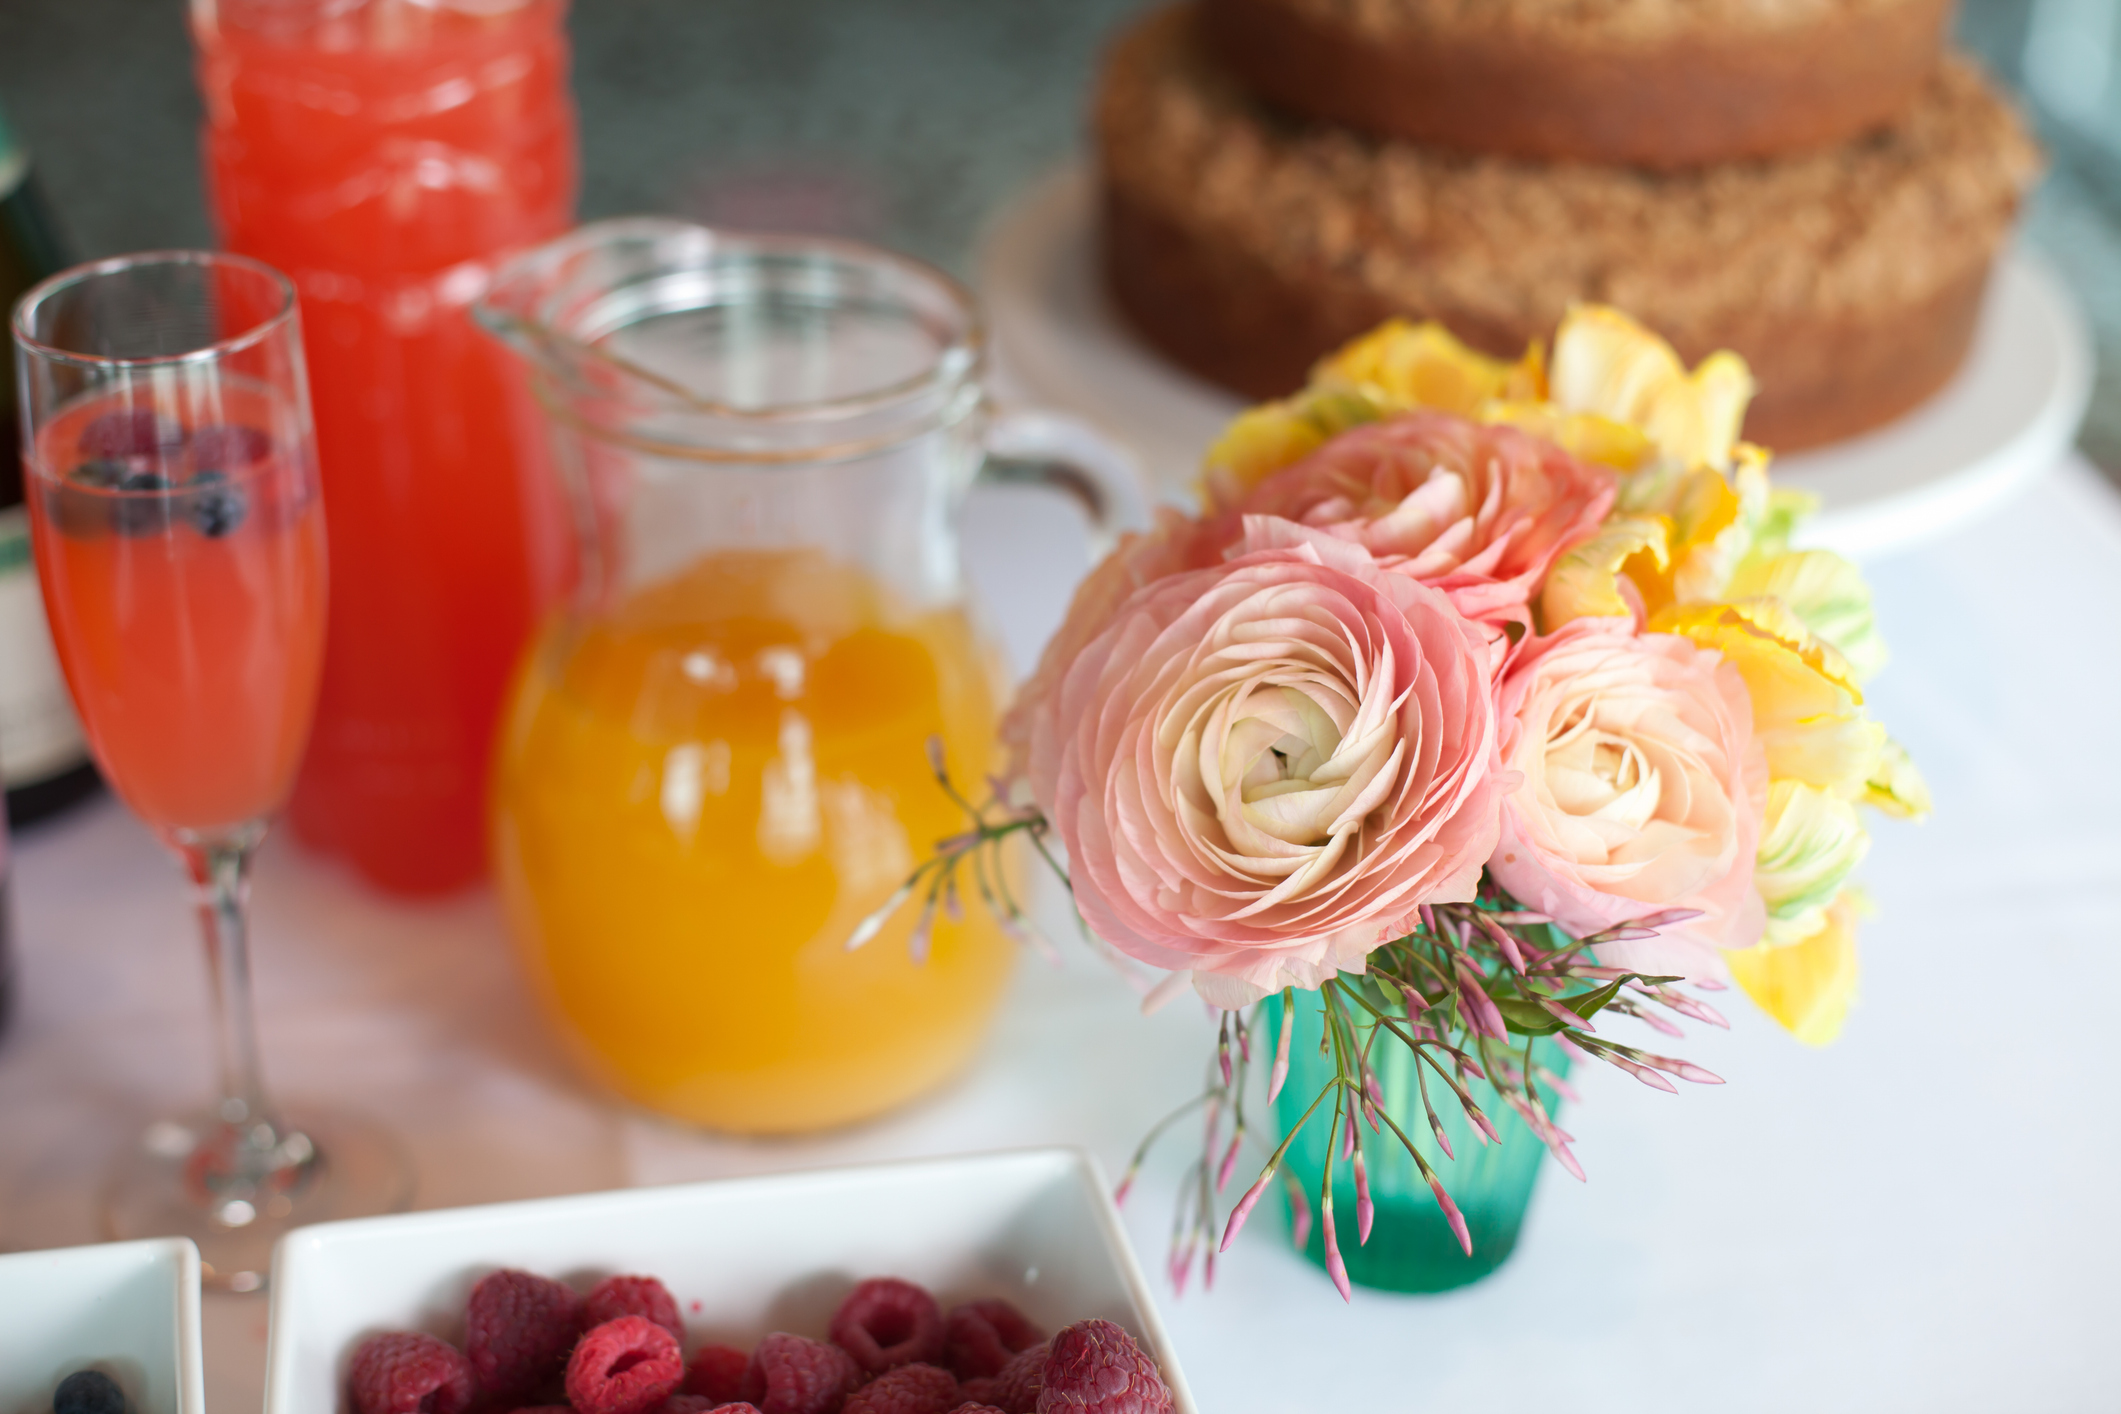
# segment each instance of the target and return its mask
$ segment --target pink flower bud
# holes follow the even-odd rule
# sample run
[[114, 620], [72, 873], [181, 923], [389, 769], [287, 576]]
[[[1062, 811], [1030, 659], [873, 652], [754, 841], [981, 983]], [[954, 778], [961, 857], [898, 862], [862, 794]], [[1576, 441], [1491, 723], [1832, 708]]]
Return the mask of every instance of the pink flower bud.
[[1293, 1000], [1285, 998], [1275, 1057], [1270, 1075], [1267, 1100], [1271, 1106], [1286, 1082], [1290, 1066], [1290, 1051], [1295, 1018]]
[[1225, 1251], [1241, 1229], [1276, 1171], [1270, 1167], [1263, 1170], [1254, 1183], [1245, 1193], [1231, 1213], [1218, 1249]]
[[1371, 1199], [1370, 1187], [1364, 1157], [1358, 1150], [1354, 1162], [1354, 1170], [1358, 1212], [1358, 1233], [1359, 1245], [1366, 1245], [1374, 1219], [1374, 1206]]
[[1472, 1256], [1472, 1247], [1468, 1230], [1464, 1218], [1444, 1187], [1440, 1179], [1432, 1176], [1430, 1182], [1432, 1192], [1466, 1255]]
[[1321, 1219], [1325, 1264], [1329, 1275], [1345, 1302], [1352, 1302], [1351, 1287], [1337, 1242], [1331, 1189], [1327, 1187], [1321, 1191]]

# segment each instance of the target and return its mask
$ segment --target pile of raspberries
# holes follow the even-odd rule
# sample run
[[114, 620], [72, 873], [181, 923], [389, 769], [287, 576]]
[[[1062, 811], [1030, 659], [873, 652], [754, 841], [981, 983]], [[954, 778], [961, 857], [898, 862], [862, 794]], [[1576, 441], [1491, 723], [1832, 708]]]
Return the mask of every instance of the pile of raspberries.
[[353, 1414], [1171, 1414], [1172, 1399], [1154, 1363], [1119, 1325], [1094, 1319], [1068, 1326], [1049, 1340], [1006, 1300], [976, 1300], [944, 1312], [926, 1289], [895, 1277], [865, 1280], [844, 1300], [831, 1320], [828, 1343], [786, 1333], [768, 1334], [751, 1352], [709, 1343], [684, 1360], [684, 1328], [672, 1294], [652, 1276], [613, 1276], [582, 1297], [562, 1283], [517, 1270], [500, 1270], [478, 1281], [469, 1298], [463, 1351], [431, 1335], [401, 1331], [373, 1336], [357, 1347], [348, 1373]]

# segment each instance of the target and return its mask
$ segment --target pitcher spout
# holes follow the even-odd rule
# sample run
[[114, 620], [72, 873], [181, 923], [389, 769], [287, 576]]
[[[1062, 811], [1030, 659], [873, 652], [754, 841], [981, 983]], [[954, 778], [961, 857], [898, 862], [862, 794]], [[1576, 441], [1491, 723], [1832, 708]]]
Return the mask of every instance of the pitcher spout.
[[588, 224], [504, 262], [470, 310], [479, 327], [564, 391], [608, 397], [631, 383], [653, 397], [671, 392], [653, 372], [630, 367], [601, 346], [603, 336], [640, 318], [638, 294], [659, 272], [700, 264], [714, 237], [707, 229], [677, 219], [642, 217]]

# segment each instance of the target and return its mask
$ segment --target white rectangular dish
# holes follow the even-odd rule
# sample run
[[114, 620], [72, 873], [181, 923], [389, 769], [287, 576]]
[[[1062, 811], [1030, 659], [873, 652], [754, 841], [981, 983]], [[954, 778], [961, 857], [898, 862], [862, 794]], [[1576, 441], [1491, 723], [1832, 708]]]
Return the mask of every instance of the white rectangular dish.
[[50, 1414], [54, 1390], [63, 1378], [82, 1369], [97, 1368], [112, 1378], [126, 1395], [129, 1414], [204, 1414], [199, 1255], [189, 1239], [155, 1239], [0, 1255], [0, 1414]]
[[926, 1285], [944, 1304], [999, 1295], [1049, 1331], [1096, 1316], [1127, 1327], [1160, 1364], [1180, 1414], [1197, 1413], [1096, 1164], [1077, 1150], [1051, 1149], [883, 1164], [410, 1214], [319, 1225], [290, 1233], [275, 1251], [264, 1414], [343, 1414], [345, 1371], [356, 1343], [379, 1330], [416, 1329], [461, 1342], [464, 1306], [473, 1283], [497, 1267], [515, 1267], [568, 1281], [579, 1289], [615, 1272], [657, 1276], [672, 1290], [687, 1325], [688, 1347], [712, 1339], [748, 1347], [778, 1329], [822, 1339], [835, 1307], [857, 1281], [896, 1275]]

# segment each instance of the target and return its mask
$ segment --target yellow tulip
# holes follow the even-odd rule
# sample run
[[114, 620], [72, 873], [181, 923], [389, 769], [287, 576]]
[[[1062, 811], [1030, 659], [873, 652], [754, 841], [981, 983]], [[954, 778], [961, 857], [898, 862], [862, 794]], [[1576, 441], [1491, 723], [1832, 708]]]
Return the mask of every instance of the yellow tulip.
[[1756, 388], [1745, 361], [1729, 351], [1712, 354], [1690, 374], [1669, 343], [1618, 311], [1601, 305], [1580, 305], [1569, 311], [1556, 335], [1550, 379], [1550, 399], [1564, 411], [1594, 413], [1643, 429], [1669, 459], [1683, 467], [1705, 465], [1728, 472], [1746, 409]]
[[1720, 652], [1736, 666], [1748, 689], [1754, 712], [1754, 735], [1764, 744], [1772, 779], [1793, 779], [1852, 799], [1862, 794], [1876, 769], [1886, 742], [1882, 728], [1865, 719], [1860, 709], [1864, 699], [1846, 660], [1830, 645], [1809, 632], [1795, 614], [1777, 600], [1761, 598], [1722, 604], [1673, 606], [1650, 618], [1651, 631], [1675, 633]]
[[1394, 318], [1320, 361], [1310, 378], [1313, 388], [1338, 383], [1363, 389], [1394, 409], [1428, 408], [1473, 418], [1491, 400], [1545, 401], [1546, 391], [1542, 352], [1536, 344], [1518, 362], [1508, 362], [1475, 352], [1433, 320], [1416, 325]]
[[1566, 413], [1549, 403], [1496, 399], [1481, 405], [1478, 416], [1483, 422], [1505, 424], [1558, 445], [1577, 458], [1624, 473], [1632, 473], [1651, 461], [1657, 450], [1645, 432], [1596, 413]]
[[1845, 892], [1825, 912], [1820, 928], [1796, 943], [1779, 946], [1766, 942], [1726, 954], [1733, 977], [1752, 999], [1803, 1043], [1816, 1046], [1828, 1044], [1839, 1035], [1857, 991], [1859, 972], [1856, 944], [1856, 900]]
[[1884, 640], [1877, 627], [1872, 592], [1855, 565], [1830, 551], [1786, 551], [1750, 557], [1738, 565], [1727, 587], [1732, 598], [1773, 597], [1788, 606], [1815, 635], [1833, 645], [1849, 663], [1856, 678], [1866, 682], [1882, 670], [1888, 657]]
[[1932, 812], [1932, 801], [1927, 783], [1902, 746], [1888, 738], [1883, 744], [1878, 765], [1873, 771], [1862, 798], [1863, 802], [1894, 818], [1920, 820]]
[[1312, 387], [1291, 398], [1254, 407], [1236, 418], [1205, 456], [1199, 490], [1209, 508], [1231, 505], [1268, 477], [1303, 458], [1329, 438], [1354, 426], [1378, 420], [1392, 410], [1369, 392], [1355, 387]]
[[[1636, 617], [1648, 611], [1636, 586], [1636, 577], [1653, 579], [1669, 571], [1668, 524], [1661, 516], [1622, 516], [1608, 519], [1593, 537], [1572, 547], [1554, 561], [1542, 592], [1539, 614], [1543, 631], [1551, 634], [1573, 619], [1588, 617]], [[1626, 573], [1634, 565], [1635, 575]]]
[[1870, 841], [1851, 799], [1793, 780], [1777, 780], [1770, 785], [1753, 882], [1768, 911], [1765, 939], [1770, 944], [1792, 944], [1816, 932], [1825, 922], [1826, 911], [1868, 851]]
[[1653, 610], [1669, 603], [1705, 602], [1730, 598], [1729, 585], [1735, 571], [1753, 550], [1770, 505], [1766, 452], [1742, 443], [1727, 474], [1703, 465], [1684, 466], [1662, 461], [1627, 479], [1617, 503], [1624, 514], [1659, 514], [1668, 520], [1672, 570], [1666, 583], [1639, 585]]

